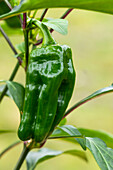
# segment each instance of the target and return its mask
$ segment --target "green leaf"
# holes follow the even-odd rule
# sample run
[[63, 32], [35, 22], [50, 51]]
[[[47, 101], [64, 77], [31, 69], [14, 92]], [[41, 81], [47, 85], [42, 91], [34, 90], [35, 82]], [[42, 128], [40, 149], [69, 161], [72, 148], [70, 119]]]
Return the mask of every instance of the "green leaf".
[[24, 110], [23, 109], [23, 105], [24, 101], [25, 90], [24, 87], [20, 84], [16, 82], [8, 81], [6, 81], [8, 88], [9, 91], [13, 99], [20, 111]]
[[[1, 85], [0, 88], [0, 96], [1, 94], [4, 89], [5, 85]], [[10, 93], [8, 89], [5, 95], [6, 96], [12, 98], [11, 94]]]
[[99, 166], [102, 170], [113, 170], [113, 149], [109, 148], [108, 149], [106, 145], [101, 139], [97, 138], [91, 138], [87, 137], [86, 140], [86, 145], [89, 150], [90, 150]]
[[13, 7], [17, 5], [19, 5], [20, 0], [8, 0], [12, 7]]
[[64, 19], [51, 19], [46, 22], [43, 22], [43, 24], [49, 27], [62, 34], [65, 35], [69, 32], [67, 31], [68, 25], [68, 21]]
[[82, 128], [78, 128], [78, 129], [81, 133], [83, 135], [86, 137], [95, 137], [99, 138], [104, 141], [107, 145], [109, 147], [113, 149], [113, 135], [107, 132], [100, 130], [95, 130]]
[[58, 126], [62, 126], [66, 124], [67, 123], [67, 119], [65, 118], [63, 119], [62, 119], [58, 125]]
[[48, 139], [54, 139], [58, 138], [56, 139], [61, 139], [65, 140], [69, 142], [73, 142], [76, 143], [78, 142], [85, 151], [86, 149], [86, 141], [82, 134], [78, 131], [78, 129], [71, 125], [63, 125], [65, 126], [58, 127], [54, 130], [52, 134]]
[[[13, 17], [6, 20], [7, 25], [11, 27], [12, 28], [20, 28], [21, 26], [20, 22], [18, 17]], [[6, 13], [10, 12], [10, 9], [5, 0], [0, 0], [0, 15], [2, 15]]]
[[26, 52], [25, 51], [25, 42], [23, 42], [21, 43], [16, 45], [16, 48], [22, 53]]
[[86, 161], [87, 159], [85, 153], [83, 151], [75, 150], [59, 151], [49, 149], [45, 148], [43, 148], [39, 150], [36, 152], [32, 152], [34, 151], [29, 152], [29, 153], [26, 159], [27, 163], [27, 170], [31, 170], [35, 169], [36, 165], [38, 165], [38, 164], [43, 162], [49, 159], [53, 158], [62, 154], [69, 154], [75, 156], [77, 156], [81, 158]]
[[54, 138], [58, 138], [73, 137], [82, 137], [82, 135], [78, 130], [78, 129], [71, 125], [65, 125], [58, 127], [54, 130], [52, 134], [49, 138], [49, 139]]
[[71, 112], [75, 109], [82, 105], [83, 104], [84, 104], [89, 101], [95, 98], [96, 97], [101, 96], [101, 95], [113, 92], [113, 83], [111, 86], [103, 88], [99, 90], [98, 90], [87, 97], [81, 100], [74, 105], [68, 110], [66, 111], [64, 117], [65, 117]]
[[59, 0], [61, 1], [55, 0], [54, 1], [48, 0], [22, 0], [19, 6], [17, 6], [10, 12], [1, 16], [0, 19], [4, 19], [12, 16], [17, 15], [24, 12], [32, 10], [40, 9], [45, 8], [57, 8], [59, 7], [62, 8], [60, 7], [64, 8], [62, 7], [69, 8], [73, 8], [89, 10], [102, 12], [106, 13], [113, 14], [113, 7], [112, 9], [113, 4], [113, 0]]

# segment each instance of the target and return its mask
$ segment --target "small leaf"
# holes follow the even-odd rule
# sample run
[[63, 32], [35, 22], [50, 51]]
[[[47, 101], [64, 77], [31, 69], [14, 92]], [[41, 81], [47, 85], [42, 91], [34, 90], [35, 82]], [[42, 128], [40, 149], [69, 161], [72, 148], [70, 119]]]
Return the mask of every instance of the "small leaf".
[[109, 148], [108, 149], [106, 145], [101, 139], [97, 138], [91, 138], [87, 137], [86, 140], [86, 145], [89, 150], [90, 150], [99, 166], [102, 170], [113, 170], [113, 149]]
[[65, 117], [64, 119], [62, 119], [58, 125], [58, 126], [62, 126], [66, 124], [67, 120]]
[[20, 52], [24, 53], [25, 51], [25, 43], [23, 42], [21, 43], [16, 45], [16, 47]]
[[29, 152], [29, 153], [26, 159], [27, 163], [27, 170], [34, 170], [37, 164], [38, 165], [40, 163], [41, 163], [49, 159], [53, 158], [62, 154], [69, 154], [74, 156], [78, 156], [86, 161], [87, 159], [85, 153], [82, 151], [76, 150], [60, 151], [53, 150], [45, 148], [43, 148], [39, 150], [36, 152], [32, 152], [34, 151]]
[[8, 87], [8, 91], [9, 90], [11, 95], [13, 99], [20, 111], [24, 110], [23, 109], [23, 105], [24, 101], [25, 90], [24, 87], [20, 84], [16, 82], [6, 81]]
[[67, 31], [68, 25], [68, 21], [64, 19], [51, 19], [46, 22], [43, 22], [43, 24], [49, 27], [62, 34], [65, 35], [69, 32]]
[[82, 137], [82, 135], [78, 130], [78, 129], [71, 125], [65, 125], [58, 127], [54, 130], [52, 134], [49, 138], [50, 139], [51, 138], [55, 138], [55, 137], [59, 138], [63, 137], [61, 138], [66, 137]]
[[78, 129], [81, 133], [83, 135], [86, 137], [95, 137], [99, 138], [104, 141], [107, 145], [109, 147], [113, 149], [113, 135], [109, 133], [102, 130], [95, 130], [82, 128], [78, 128]]

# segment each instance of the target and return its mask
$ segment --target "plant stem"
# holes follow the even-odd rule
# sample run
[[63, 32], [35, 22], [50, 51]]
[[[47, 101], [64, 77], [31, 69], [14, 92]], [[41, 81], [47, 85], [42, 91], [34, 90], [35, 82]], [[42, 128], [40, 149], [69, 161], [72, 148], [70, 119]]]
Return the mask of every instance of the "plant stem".
[[0, 153], [0, 158], [8, 151], [14, 147], [21, 143], [21, 141], [18, 141], [14, 143], [9, 146], [4, 150]]
[[[74, 110], [77, 109], [77, 108], [85, 103], [86, 103], [91, 100], [95, 98], [103, 95], [109, 93], [113, 92], [113, 88], [112, 85], [108, 87], [107, 88], [107, 89], [105, 88], [99, 90], [93, 93], [87, 97], [83, 99], [78, 102], [65, 112], [64, 117], [62, 118], [64, 118]], [[109, 91], [108, 89], [109, 88]]]
[[[12, 81], [14, 78], [18, 70], [20, 65], [18, 61], [9, 79], [9, 81]], [[1, 102], [7, 91], [8, 89], [6, 84], [0, 96], [0, 102]]]
[[[15, 55], [17, 55], [18, 54], [15, 48], [10, 40], [7, 35], [4, 31], [0, 25], [0, 31], [4, 37], [10, 47]], [[21, 66], [22, 60], [20, 57], [17, 57], [19, 63]]]
[[10, 40], [7, 35], [4, 31], [0, 25], [0, 30], [5, 39], [11, 48], [15, 55], [17, 54], [17, 52]]
[[24, 147], [19, 159], [17, 163], [15, 168], [13, 169], [15, 170], [19, 170], [23, 163], [27, 155], [30, 150], [25, 144]]
[[46, 14], [48, 10], [48, 8], [44, 9], [44, 10], [40, 18], [40, 21], [42, 21]]
[[27, 25], [27, 13], [23, 13], [23, 31], [24, 35], [25, 49], [25, 54], [26, 60], [26, 64], [25, 71], [27, 68], [28, 63], [29, 51], [29, 43], [28, 34], [28, 30], [26, 29]]
[[75, 135], [71, 136], [67, 135], [68, 136], [62, 136], [50, 137], [47, 139], [55, 139], [68, 138], [84, 138], [81, 136], [75, 136], [77, 135], [73, 136]]
[[73, 8], [66, 10], [64, 14], [59, 18], [64, 19], [65, 19], [73, 9]]
[[25, 13], [23, 13], [23, 30], [27, 29], [26, 28], [26, 26], [27, 22], [26, 24], [27, 18], [27, 14]]

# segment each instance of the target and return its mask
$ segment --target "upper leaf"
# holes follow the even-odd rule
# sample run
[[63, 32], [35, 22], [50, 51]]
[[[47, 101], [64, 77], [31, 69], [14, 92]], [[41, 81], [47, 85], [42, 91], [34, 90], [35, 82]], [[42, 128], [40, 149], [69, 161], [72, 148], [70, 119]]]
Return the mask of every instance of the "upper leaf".
[[54, 8], [61, 7], [72, 8], [83, 9], [97, 11], [106, 13], [113, 14], [113, 7], [112, 9], [113, 4], [113, 0], [59, 0], [61, 1], [56, 0], [50, 1], [52, 0], [22, 0], [19, 6], [15, 6], [13, 10], [10, 12], [1, 16], [0, 19], [4, 19], [12, 16], [17, 15], [24, 12], [37, 9], [48, 8]]
[[[57, 128], [59, 129], [55, 129], [52, 134], [49, 138], [49, 139], [54, 138], [55, 139], [56, 138], [60, 138], [65, 139], [69, 141], [70, 141], [70, 139], [69, 139], [70, 137], [72, 142], [73, 140], [74, 143], [78, 142], [85, 151], [86, 149], [86, 139], [82, 137], [84, 136], [78, 131], [78, 129], [71, 125], [66, 125], [62, 126]], [[82, 138], [79, 138], [80, 137]]]
[[63, 137], [82, 137], [82, 135], [78, 130], [78, 129], [71, 125], [64, 125], [59, 127], [58, 127], [54, 130], [52, 134], [49, 138], [58, 137], [58, 138]]
[[49, 27], [62, 34], [65, 35], [68, 33], [67, 29], [68, 25], [68, 21], [64, 19], [51, 19], [45, 22], [43, 22], [43, 24]]
[[87, 137], [86, 140], [86, 145], [92, 153], [96, 161], [102, 170], [113, 170], [113, 149], [109, 148], [108, 149], [106, 145], [101, 139], [97, 138], [91, 138]]

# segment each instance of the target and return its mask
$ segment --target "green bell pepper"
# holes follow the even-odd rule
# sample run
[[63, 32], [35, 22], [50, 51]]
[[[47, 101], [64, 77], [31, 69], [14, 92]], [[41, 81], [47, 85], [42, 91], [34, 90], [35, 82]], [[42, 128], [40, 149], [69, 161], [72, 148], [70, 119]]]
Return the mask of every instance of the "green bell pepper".
[[41, 144], [44, 143], [64, 116], [65, 111], [71, 98], [74, 86], [75, 80], [75, 71], [73, 65], [71, 48], [66, 45], [60, 45], [56, 44], [54, 40], [51, 36], [46, 26], [42, 24], [40, 27], [43, 33], [44, 40], [42, 47], [34, 49], [29, 55], [28, 66], [26, 76], [25, 96], [24, 103], [24, 107], [22, 117], [19, 128], [18, 133], [19, 138], [24, 141], [31, 139], [32, 137], [36, 142]]

